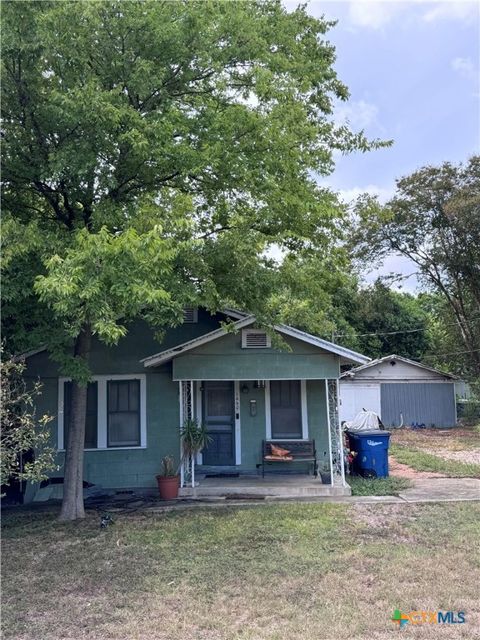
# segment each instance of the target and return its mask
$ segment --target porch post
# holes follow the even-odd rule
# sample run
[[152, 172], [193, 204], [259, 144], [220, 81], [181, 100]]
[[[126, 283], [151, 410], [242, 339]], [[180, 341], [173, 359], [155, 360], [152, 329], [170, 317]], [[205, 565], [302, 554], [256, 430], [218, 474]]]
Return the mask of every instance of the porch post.
[[342, 428], [341, 427], [339, 415], [339, 409], [340, 395], [339, 382], [338, 377], [335, 381], [336, 389], [336, 405], [337, 425], [339, 437], [339, 441], [341, 468], [341, 474], [342, 486], [346, 486], [345, 471], [344, 441]]
[[330, 473], [331, 481], [330, 485], [334, 486], [334, 470], [333, 466], [332, 443], [331, 429], [330, 414], [330, 405], [328, 385], [328, 381], [329, 380], [325, 379], [325, 396], [327, 415], [328, 434], [329, 452]]
[[344, 487], [346, 483], [345, 479], [344, 460], [343, 435], [339, 419], [338, 398], [339, 400], [338, 379], [327, 379], [328, 399], [329, 430], [331, 446], [332, 470], [332, 484], [339, 483]]
[[[179, 381], [179, 428], [181, 433], [184, 422], [183, 409], [184, 404], [183, 401], [183, 385], [182, 381]], [[184, 485], [184, 472], [183, 449], [181, 439], [180, 440], [180, 485], [183, 489]]]

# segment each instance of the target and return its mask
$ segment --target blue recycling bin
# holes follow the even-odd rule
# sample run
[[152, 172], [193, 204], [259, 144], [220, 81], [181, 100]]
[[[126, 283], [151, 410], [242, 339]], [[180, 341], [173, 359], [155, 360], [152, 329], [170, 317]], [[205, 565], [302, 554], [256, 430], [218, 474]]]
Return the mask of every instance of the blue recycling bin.
[[388, 477], [388, 455], [390, 432], [381, 430], [372, 430], [357, 432], [347, 431], [350, 446], [350, 450], [357, 453], [353, 460], [352, 467], [353, 473], [366, 477]]

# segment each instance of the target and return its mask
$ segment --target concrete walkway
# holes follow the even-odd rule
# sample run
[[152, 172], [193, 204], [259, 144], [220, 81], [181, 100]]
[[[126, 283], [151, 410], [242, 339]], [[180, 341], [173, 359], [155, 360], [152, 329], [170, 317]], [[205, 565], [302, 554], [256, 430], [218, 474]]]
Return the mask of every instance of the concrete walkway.
[[191, 499], [167, 505], [157, 505], [150, 507], [148, 511], [160, 513], [165, 511], [209, 507], [240, 506], [279, 503], [330, 503], [343, 504], [347, 503], [366, 504], [399, 504], [412, 503], [480, 501], [480, 479], [464, 478], [423, 478], [414, 482], [414, 486], [396, 496], [351, 496], [295, 497], [267, 496], [260, 500], [256, 499], [246, 500], [241, 499], [236, 500], [217, 497]]
[[400, 493], [399, 497], [407, 502], [440, 502], [480, 500], [480, 479], [470, 478], [447, 478], [423, 478], [415, 480], [413, 487]]

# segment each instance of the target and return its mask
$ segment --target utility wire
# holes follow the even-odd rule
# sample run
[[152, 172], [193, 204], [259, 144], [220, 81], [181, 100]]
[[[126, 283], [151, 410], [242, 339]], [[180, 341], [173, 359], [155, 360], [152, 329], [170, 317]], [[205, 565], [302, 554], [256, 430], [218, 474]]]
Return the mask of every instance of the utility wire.
[[436, 354], [428, 356], [429, 355], [425, 356], [425, 359], [429, 359], [448, 356], [457, 355], [476, 352], [480, 352], [480, 348], [476, 348], [478, 349], [473, 349], [462, 351], [453, 352], [440, 354]]
[[[382, 332], [360, 333], [350, 332], [352, 333], [341, 333], [341, 334], [334, 332], [332, 334], [335, 338], [340, 337], [363, 337], [372, 336], [393, 335], [426, 331], [430, 329], [430, 327], [421, 327], [423, 328], [408, 329], [389, 332]], [[459, 322], [454, 322], [452, 323], [446, 323], [441, 326], [458, 326]], [[477, 317], [476, 313], [473, 317]]]

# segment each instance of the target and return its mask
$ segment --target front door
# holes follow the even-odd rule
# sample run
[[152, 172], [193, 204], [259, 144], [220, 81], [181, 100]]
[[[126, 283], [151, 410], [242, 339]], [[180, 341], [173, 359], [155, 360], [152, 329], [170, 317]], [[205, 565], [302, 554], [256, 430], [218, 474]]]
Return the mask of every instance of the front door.
[[203, 385], [203, 419], [212, 440], [203, 452], [203, 465], [228, 466], [235, 464], [235, 451], [234, 410], [234, 387], [233, 382], [217, 381], [205, 381]]

